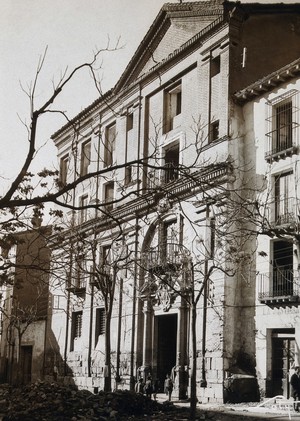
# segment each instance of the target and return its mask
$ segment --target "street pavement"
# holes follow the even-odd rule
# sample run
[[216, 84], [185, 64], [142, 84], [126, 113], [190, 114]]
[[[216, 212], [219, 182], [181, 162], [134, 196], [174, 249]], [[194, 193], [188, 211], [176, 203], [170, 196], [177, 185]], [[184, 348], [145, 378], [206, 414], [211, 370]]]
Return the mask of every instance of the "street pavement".
[[[295, 411], [290, 411], [290, 418], [289, 415], [288, 410], [282, 410], [270, 408], [258, 407], [258, 403], [232, 404], [224, 404], [211, 403], [207, 404], [197, 404], [197, 408], [199, 410], [200, 415], [200, 419], [206, 420], [221, 421], [233, 420], [234, 421], [247, 420], [252, 421], [270, 419], [268, 420], [285, 421], [289, 420], [296, 421], [300, 421], [300, 414]], [[177, 401], [172, 398], [173, 405], [184, 407], [189, 407], [190, 403], [188, 402]], [[157, 400], [161, 403], [166, 401], [166, 394], [157, 394]], [[201, 418], [201, 413], [203, 417]]]

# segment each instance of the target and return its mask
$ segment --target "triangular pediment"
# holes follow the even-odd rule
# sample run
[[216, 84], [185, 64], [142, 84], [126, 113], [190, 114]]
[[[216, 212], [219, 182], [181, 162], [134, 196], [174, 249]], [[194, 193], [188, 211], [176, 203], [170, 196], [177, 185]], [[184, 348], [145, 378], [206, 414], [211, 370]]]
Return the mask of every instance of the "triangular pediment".
[[157, 64], [167, 59], [169, 55], [186, 43], [197, 34], [216, 20], [223, 15], [223, 0], [210, 0], [212, 1], [180, 3], [168, 3], [164, 5], [126, 68], [117, 85], [120, 87], [130, 84], [153, 68]]

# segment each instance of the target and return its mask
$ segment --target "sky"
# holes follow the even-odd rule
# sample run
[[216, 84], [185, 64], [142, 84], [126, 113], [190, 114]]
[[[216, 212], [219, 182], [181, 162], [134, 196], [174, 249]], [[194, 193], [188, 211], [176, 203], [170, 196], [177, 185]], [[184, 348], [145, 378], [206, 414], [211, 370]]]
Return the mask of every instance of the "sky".
[[[35, 76], [39, 60], [47, 48], [46, 58], [38, 80], [36, 102], [37, 107], [47, 99], [52, 91], [53, 83], [57, 82], [63, 72], [91, 59], [95, 51], [106, 46], [109, 38], [111, 46], [119, 39], [121, 48], [114, 52], [105, 53], [99, 73], [101, 77], [104, 90], [113, 87], [125, 68], [165, 1], [161, 0], [6, 0], [0, 0], [0, 144], [1, 148], [0, 159], [0, 195], [7, 187], [22, 165], [28, 148], [27, 131], [25, 123], [29, 121], [30, 111], [29, 101], [26, 93]], [[76, 77], [57, 103], [57, 107], [67, 112], [69, 118], [73, 117], [97, 98], [90, 76], [85, 72]], [[61, 116], [51, 114], [42, 117], [38, 130], [38, 139], [39, 149], [36, 156], [34, 170], [57, 166], [55, 147], [49, 137], [65, 123]], [[274, 0], [273, 3], [297, 3], [297, 0]], [[271, 3], [267, 0], [256, 1], [262, 3]], [[241, 3], [249, 3], [251, 0], [242, 0]], [[177, 3], [177, 0], [170, 0], [169, 3]]]

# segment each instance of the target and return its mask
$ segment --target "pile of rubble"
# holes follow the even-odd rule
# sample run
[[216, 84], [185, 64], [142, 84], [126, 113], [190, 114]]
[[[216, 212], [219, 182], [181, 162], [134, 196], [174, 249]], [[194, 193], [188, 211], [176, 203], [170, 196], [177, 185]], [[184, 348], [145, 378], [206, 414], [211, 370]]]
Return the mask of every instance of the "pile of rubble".
[[65, 386], [55, 383], [38, 382], [24, 387], [14, 388], [7, 386], [0, 387], [0, 420], [5, 421], [89, 421], [122, 420], [133, 421], [149, 419], [154, 420], [183, 420], [188, 418], [187, 410], [182, 409], [178, 418], [178, 409], [171, 404], [161, 404], [146, 397], [129, 391], [118, 391], [110, 393], [100, 392], [97, 394], [93, 394], [85, 390], [80, 390], [71, 386]]

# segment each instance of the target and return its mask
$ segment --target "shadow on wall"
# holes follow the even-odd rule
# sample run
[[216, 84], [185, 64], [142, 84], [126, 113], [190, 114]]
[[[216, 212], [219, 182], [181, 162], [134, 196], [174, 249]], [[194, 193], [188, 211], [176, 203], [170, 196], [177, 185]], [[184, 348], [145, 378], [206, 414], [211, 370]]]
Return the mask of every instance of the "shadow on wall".
[[260, 401], [259, 387], [255, 374], [255, 360], [248, 354], [241, 351], [237, 353], [234, 359], [235, 363], [230, 369], [230, 374], [228, 378], [224, 381], [224, 402], [227, 403], [256, 402]]

